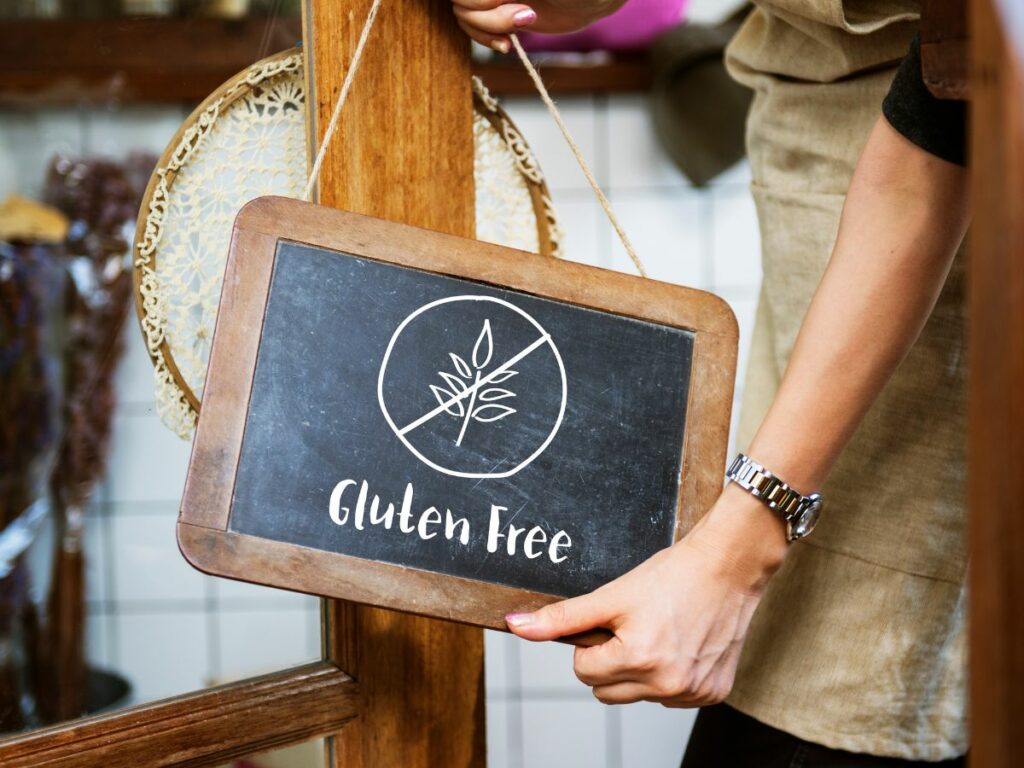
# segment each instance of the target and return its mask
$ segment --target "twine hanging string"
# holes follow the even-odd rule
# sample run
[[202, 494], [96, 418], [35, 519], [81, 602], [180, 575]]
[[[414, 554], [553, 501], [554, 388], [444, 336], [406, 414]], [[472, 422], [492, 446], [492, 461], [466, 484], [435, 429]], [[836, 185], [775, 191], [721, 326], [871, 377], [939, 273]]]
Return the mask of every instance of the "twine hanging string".
[[648, 277], [648, 273], [618, 219], [611, 205], [583, 156], [582, 152], [575, 141], [535, 67], [529, 58], [517, 36], [514, 32], [510, 37], [513, 46], [523, 65], [538, 91], [541, 98], [562, 134], [596, 196], [607, 217], [615, 230], [627, 253], [642, 277]]
[[340, 117], [362, 59], [365, 48], [383, 0], [374, 0], [361, 33], [350, 64], [345, 76], [341, 90], [330, 121], [310, 172], [304, 194], [306, 200], [311, 201], [313, 192], [315, 188], [327, 150], [339, 124]]
[[[614, 212], [611, 204], [601, 188], [545, 86], [537, 70], [530, 60], [516, 34], [511, 34], [510, 39], [517, 54], [548, 110], [563, 136], [631, 260], [642, 277], [648, 277], [647, 271]], [[358, 69], [370, 34], [383, 0], [374, 0], [368, 15], [342, 86], [339, 98], [310, 172], [305, 192], [305, 199], [310, 200], [317, 181], [326, 152], [338, 126], [341, 113]]]

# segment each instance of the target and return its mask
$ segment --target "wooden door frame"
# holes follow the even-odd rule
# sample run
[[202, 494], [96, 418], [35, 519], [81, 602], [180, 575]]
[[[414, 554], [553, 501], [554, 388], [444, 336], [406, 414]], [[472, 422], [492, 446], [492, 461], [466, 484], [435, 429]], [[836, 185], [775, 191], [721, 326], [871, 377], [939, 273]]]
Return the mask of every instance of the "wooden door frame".
[[[0, 742], [0, 764], [14, 768], [150, 768], [217, 766], [233, 759], [327, 736], [329, 766], [473, 766], [485, 763], [483, 653], [481, 630], [340, 602], [325, 602], [325, 644], [330, 659], [278, 673], [21, 734]], [[336, 146], [343, 149], [329, 153], [320, 184], [321, 201], [466, 237], [474, 235], [473, 135], [469, 43], [456, 27], [449, 0], [396, 0], [388, 3], [378, 27], [382, 36], [369, 51]], [[366, 16], [370, 0], [309, 0], [304, 22], [307, 73], [318, 72], [310, 90], [310, 109], [322, 130], [338, 91], [346, 60]], [[346, 176], [346, 163], [367, 171]], [[361, 677], [358, 685], [338, 663]], [[354, 121], [366, 129], [349, 133]], [[358, 718], [360, 726], [342, 728]]]
[[970, 608], [971, 764], [988, 768], [1011, 768], [1019, 764], [1021, 714], [1024, 710], [1024, 440], [1024, 8], [1019, 0], [970, 0], [972, 123], [971, 156], [974, 217], [968, 251], [970, 262], [970, 327], [969, 494]]
[[[475, 238], [475, 201], [470, 44], [455, 22], [450, 0], [389, 0], [383, 4], [331, 147], [325, 157], [318, 185], [318, 203], [466, 238]], [[374, 768], [384, 766], [460, 768], [485, 764], [483, 637], [481, 629], [340, 601], [327, 602], [327, 656], [360, 682], [361, 718], [328, 742], [328, 768]], [[306, 0], [306, 69], [314, 147], [325, 132], [353, 50], [373, 0]]]
[[[335, 733], [366, 710], [370, 717], [329, 755], [329, 766], [370, 765], [375, 754], [379, 765], [466, 765], [483, 763], [481, 650], [478, 631], [446, 633], [441, 625], [382, 612], [375, 616], [351, 604], [330, 602], [327, 644], [333, 657], [366, 675], [367, 692], [330, 660], [271, 675], [28, 733], [0, 742], [0, 764], [14, 768], [215, 766], [234, 758]], [[972, 767], [1012, 768], [1017, 758], [1018, 720], [1024, 705], [1024, 529], [1024, 361], [1024, 9], [1017, 0], [970, 0], [972, 125], [972, 170], [975, 216], [970, 245], [970, 481]], [[427, 738], [424, 713], [413, 697], [436, 682], [445, 695], [465, 696], [434, 724], [452, 733]], [[406, 740], [387, 739], [389, 732], [372, 730], [388, 714], [416, 720]], [[445, 665], [427, 657], [427, 651], [466, 663], [454, 682], [443, 680]], [[407, 689], [398, 676], [381, 671], [390, 659], [416, 675]], [[352, 35], [352, 21], [325, 48], [339, 54], [342, 41]], [[460, 61], [448, 36], [443, 56]], [[370, 644], [388, 634], [385, 654]], [[351, 0], [356, 20], [367, 0]], [[405, 43], [426, 50], [427, 39]], [[467, 83], [469, 74], [459, 71], [454, 81]], [[434, 708], [445, 704], [430, 696]], [[401, 660], [386, 654], [405, 653]]]
[[358, 686], [331, 662], [317, 662], [288, 670], [210, 689], [34, 731], [0, 742], [0, 763], [6, 768], [178, 768], [221, 765], [234, 759], [330, 735], [358, 716], [360, 700]]

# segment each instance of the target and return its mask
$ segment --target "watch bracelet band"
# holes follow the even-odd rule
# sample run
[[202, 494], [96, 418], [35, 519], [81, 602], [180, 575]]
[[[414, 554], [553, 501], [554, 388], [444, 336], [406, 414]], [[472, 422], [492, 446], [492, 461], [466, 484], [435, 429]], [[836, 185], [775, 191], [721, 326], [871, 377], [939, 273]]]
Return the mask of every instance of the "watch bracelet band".
[[771, 509], [779, 513], [787, 524], [787, 537], [791, 542], [805, 535], [794, 533], [793, 522], [800, 519], [804, 512], [816, 504], [820, 505], [820, 494], [805, 496], [796, 491], [770, 471], [740, 452], [730, 465], [726, 473], [727, 478], [749, 492]]

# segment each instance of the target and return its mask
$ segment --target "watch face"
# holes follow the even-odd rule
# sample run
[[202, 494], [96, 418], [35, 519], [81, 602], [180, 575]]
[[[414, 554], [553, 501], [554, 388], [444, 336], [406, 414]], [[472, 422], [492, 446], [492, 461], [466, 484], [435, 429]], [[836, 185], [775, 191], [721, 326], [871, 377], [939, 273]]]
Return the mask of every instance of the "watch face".
[[817, 524], [823, 507], [822, 501], [818, 498], [801, 513], [798, 517], [791, 521], [791, 529], [794, 538], [802, 538], [811, 533]]

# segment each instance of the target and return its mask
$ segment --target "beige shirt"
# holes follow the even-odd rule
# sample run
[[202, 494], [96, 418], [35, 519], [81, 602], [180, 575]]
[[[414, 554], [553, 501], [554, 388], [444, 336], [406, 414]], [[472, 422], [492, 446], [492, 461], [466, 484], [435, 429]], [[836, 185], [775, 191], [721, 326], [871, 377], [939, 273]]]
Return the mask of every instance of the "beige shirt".
[[[797, 545], [772, 582], [754, 618], [729, 704], [753, 717], [809, 741], [844, 750], [919, 760], [939, 760], [963, 754], [967, 748], [965, 689], [965, 414], [964, 281], [960, 259], [922, 336], [861, 427], [824, 488], [827, 509], [815, 534]], [[746, 445], [776, 391], [806, 309], [829, 258], [853, 168], [916, 25], [917, 3], [891, 0], [774, 0], [761, 3], [729, 47], [726, 58], [732, 75], [756, 91], [748, 126], [749, 154], [762, 237], [764, 277], [741, 418], [740, 445]]]

